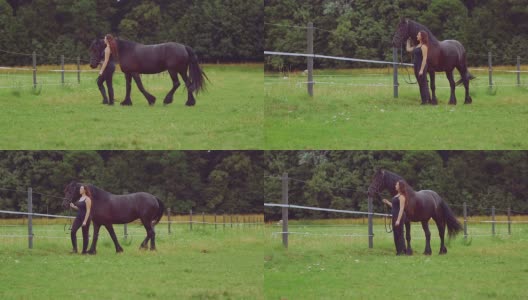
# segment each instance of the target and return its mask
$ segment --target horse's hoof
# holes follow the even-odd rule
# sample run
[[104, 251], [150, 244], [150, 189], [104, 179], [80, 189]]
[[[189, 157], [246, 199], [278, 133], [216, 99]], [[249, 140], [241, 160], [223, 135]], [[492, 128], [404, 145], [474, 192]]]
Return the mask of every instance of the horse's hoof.
[[103, 106], [104, 105], [108, 105], [110, 103], [107, 101], [102, 101]]
[[116, 250], [116, 253], [122, 253], [124, 250], [121, 248], [120, 248]]
[[186, 106], [194, 106], [196, 103], [195, 99], [191, 99], [186, 102]]
[[432, 252], [430, 251], [424, 251], [423, 255], [428, 255], [428, 256], [432, 255]]
[[96, 251], [95, 250], [91, 250], [87, 252], [86, 253], [90, 255], [95, 255], [96, 253]]
[[407, 249], [406, 251], [406, 255], [411, 256], [413, 255], [413, 250], [411, 249]]
[[156, 251], [156, 250], [155, 246], [153, 249], [151, 246], [150, 251]]
[[472, 99], [470, 98], [468, 99], [466, 99], [464, 103], [465, 104], [471, 104], [472, 103]]

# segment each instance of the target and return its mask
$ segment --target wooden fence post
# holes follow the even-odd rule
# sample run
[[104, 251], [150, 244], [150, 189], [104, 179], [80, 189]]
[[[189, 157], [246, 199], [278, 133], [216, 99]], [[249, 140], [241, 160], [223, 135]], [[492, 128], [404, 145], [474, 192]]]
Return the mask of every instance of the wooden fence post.
[[33, 74], [33, 88], [36, 89], [37, 83], [37, 71], [36, 66], [37, 68], [36, 52], [34, 51], [32, 55]]
[[369, 248], [372, 249], [373, 247], [373, 205], [373, 201], [371, 197], [368, 197], [368, 232]]
[[[283, 246], [288, 249], [288, 207], [282, 207], [282, 236]], [[282, 178], [282, 204], [287, 205], [288, 205], [288, 173], [283, 173]]]
[[520, 56], [517, 56], [517, 67], [516, 65], [517, 69], [517, 86], [520, 86], [521, 82], [520, 84]]
[[[307, 69], [308, 71], [307, 88], [309, 96], [313, 97], [313, 56], [309, 57], [307, 57]], [[308, 23], [307, 32], [307, 54], [314, 54], [313, 45], [313, 32], [314, 30], [312, 21]]]
[[64, 85], [64, 71], [65, 73], [64, 68], [64, 55], [61, 55], [61, 84]]
[[507, 211], [508, 217], [508, 234], [511, 235], [511, 209], [509, 206]]
[[464, 238], [466, 241], [468, 236], [467, 233], [467, 205], [465, 201], [463, 204], [463, 208], [464, 224]]
[[171, 208], [167, 208], [167, 212], [168, 224], [168, 234], [171, 234], [171, 219], [170, 221], [171, 213]]
[[223, 216], [223, 230], [225, 230], [226, 224], [226, 215], [224, 211]]
[[491, 221], [492, 225], [492, 234], [494, 237], [495, 233], [495, 208], [496, 207], [492, 206], [492, 223]]
[[393, 48], [393, 83], [394, 87], [393, 90], [394, 98], [398, 98], [398, 90], [399, 86], [398, 79], [398, 50], [397, 48]]
[[32, 189], [30, 186], [28, 189], [28, 208], [27, 206], [28, 212], [28, 245], [29, 249], [33, 249], [33, 237], [32, 218], [32, 212], [33, 214], [32, 207]]
[[489, 70], [488, 68], [489, 74], [489, 88], [491, 89], [493, 85], [492, 76], [492, 51], [488, 52], [488, 64]]
[[192, 208], [190, 211], [190, 223], [189, 221], [190, 227], [191, 232], [192, 230]]
[[78, 56], [77, 59], [77, 74], [78, 84], [80, 84], [80, 72], [81, 74], [80, 69], [80, 56]]
[[214, 218], [215, 232], [217, 229], [217, 214], [215, 210], [214, 214]]
[[124, 226], [124, 238], [126, 241], [128, 236], [127, 227], [127, 223], [125, 223]]
[[205, 226], [205, 216], [203, 211], [202, 213], [202, 227], [204, 230]]

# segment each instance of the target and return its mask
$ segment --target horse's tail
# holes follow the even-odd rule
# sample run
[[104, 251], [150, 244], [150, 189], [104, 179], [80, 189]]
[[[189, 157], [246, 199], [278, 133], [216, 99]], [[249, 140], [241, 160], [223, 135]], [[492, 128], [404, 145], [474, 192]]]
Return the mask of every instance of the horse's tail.
[[444, 220], [447, 226], [449, 239], [454, 237], [462, 230], [462, 226], [461, 224], [456, 218], [454, 214], [446, 202], [442, 200], [441, 202], [440, 200], [440, 206], [442, 210], [444, 218]]
[[155, 218], [152, 222], [153, 226], [154, 225], [158, 224], [161, 219], [163, 216], [165, 209], [165, 207], [163, 203], [159, 198], [155, 197], [157, 199], [159, 207], [158, 213]]
[[205, 90], [205, 79], [209, 80], [206, 75], [199, 65], [197, 56], [191, 47], [185, 46], [186, 50], [188, 53], [190, 59], [189, 68], [189, 75], [191, 82], [188, 88], [191, 92], [195, 92], [197, 93]]

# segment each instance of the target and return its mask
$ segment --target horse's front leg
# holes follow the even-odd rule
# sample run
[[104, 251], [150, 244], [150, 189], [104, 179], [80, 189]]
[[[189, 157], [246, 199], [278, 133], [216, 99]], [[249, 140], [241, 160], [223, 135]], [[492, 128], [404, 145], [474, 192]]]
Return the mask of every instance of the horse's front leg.
[[114, 230], [112, 225], [110, 224], [105, 226], [110, 235], [112, 240], [114, 243], [116, 250], [117, 253], [123, 252], [123, 248], [120, 245], [118, 241]]
[[124, 105], [132, 105], [132, 102], [130, 97], [131, 89], [131, 81], [132, 77], [130, 73], [125, 73], [126, 85], [126, 94], [125, 99], [119, 104]]
[[139, 73], [133, 73], [132, 76], [133, 77], [135, 82], [139, 89], [145, 97], [150, 105], [154, 105], [156, 100], [156, 98], [145, 90], [140, 77]]
[[413, 251], [411, 247], [411, 225], [410, 221], [406, 221], [405, 223], [406, 237], [407, 245], [406, 254], [408, 255], [412, 255], [413, 253]]
[[91, 246], [88, 252], [88, 254], [96, 254], [96, 247], [98, 239], [99, 232], [101, 224], [97, 223], [94, 220], [93, 222], [94, 228], [94, 232]]
[[430, 83], [431, 93], [432, 91], [431, 98], [431, 104], [433, 105], [437, 105], [438, 103], [438, 101], [436, 95], [435, 74], [435, 72], [433, 71], [429, 71]]

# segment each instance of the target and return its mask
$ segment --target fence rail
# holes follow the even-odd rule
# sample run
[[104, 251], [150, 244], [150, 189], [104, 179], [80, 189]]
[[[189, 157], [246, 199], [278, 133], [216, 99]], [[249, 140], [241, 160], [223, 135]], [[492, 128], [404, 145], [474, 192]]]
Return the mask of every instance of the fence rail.
[[[398, 60], [398, 49], [393, 47], [393, 61], [382, 61], [366, 59], [353, 58], [314, 54], [313, 45], [313, 35], [315, 27], [314, 27], [312, 22], [309, 22], [307, 27], [297, 27], [300, 28], [306, 29], [306, 53], [297, 53], [274, 51], [264, 51], [265, 55], [287, 56], [294, 57], [305, 57], [307, 60], [307, 72], [308, 80], [300, 83], [307, 84], [307, 89], [309, 96], [313, 96], [314, 83], [322, 83], [313, 80], [313, 62], [315, 58], [328, 59], [344, 61], [379, 64], [392, 65], [393, 67], [393, 84], [388, 86], [393, 86], [393, 97], [398, 99], [398, 90], [399, 86], [398, 77], [398, 66], [413, 66], [412, 64], [400, 62]], [[493, 55], [490, 50], [487, 55], [488, 59], [488, 69], [470, 68], [470, 70], [477, 70], [488, 71], [488, 83], [487, 87], [490, 89], [497, 85], [493, 83], [493, 75], [494, 71], [493, 66]], [[520, 74], [528, 71], [521, 71], [520, 56], [516, 56], [516, 70], [498, 71], [499, 72], [516, 73], [516, 84], [508, 86], [521, 86], [521, 81]], [[361, 85], [353, 85], [357, 87]], [[508, 85], [500, 85], [504, 87]]]
[[[259, 228], [264, 225], [264, 216], [255, 215], [247, 216], [223, 212], [219, 214], [207, 215], [208, 219], [213, 219], [213, 221], [206, 220], [206, 214], [203, 212], [197, 215], [190, 210], [188, 215], [180, 214], [174, 215], [171, 208], [167, 208], [166, 213], [167, 221], [161, 221], [158, 223], [167, 224], [167, 234], [171, 235], [171, 225], [176, 224], [188, 225], [190, 231], [200, 225], [204, 228], [206, 226], [214, 226], [215, 231], [221, 227], [222, 229], [231, 228]], [[32, 196], [34, 193], [41, 194], [33, 191], [30, 186], [27, 191], [27, 212], [21, 212], [4, 210], [0, 210], [0, 214], [27, 216], [27, 234], [12, 234], [4, 235], [0, 234], [0, 237], [7, 237], [28, 238], [28, 248], [33, 249], [33, 240], [35, 236], [33, 222], [33, 217], [40, 217], [66, 219], [68, 220], [75, 219], [75, 217], [70, 216], [46, 214], [33, 212], [33, 205]], [[128, 232], [128, 224], [123, 224], [124, 239], [131, 236]], [[188, 217], [188, 220], [183, 221], [177, 220], [171, 220], [172, 217]], [[19, 192], [25, 192], [23, 191], [14, 189], [0, 188], [1, 190]], [[41, 238], [63, 238], [65, 237], [39, 236]], [[7, 226], [18, 226], [9, 224], [0, 224], [0, 227]], [[46, 196], [63, 199], [63, 197], [48, 195]], [[65, 228], [69, 224], [64, 224]], [[195, 218], [193, 221], [193, 215]]]
[[[282, 226], [281, 232], [273, 232], [273, 235], [282, 234], [283, 247], [288, 248], [289, 234], [302, 235], [342, 236], [357, 237], [368, 237], [369, 248], [373, 248], [373, 240], [374, 236], [373, 221], [373, 216], [391, 217], [391, 214], [373, 213], [373, 201], [369, 196], [368, 201], [368, 212], [332, 209], [328, 208], [313, 207], [289, 204], [288, 194], [289, 190], [289, 181], [294, 179], [288, 177], [288, 173], [283, 173], [281, 177], [271, 176], [271, 178], [280, 179], [282, 182], [282, 203], [264, 203], [264, 207], [277, 207], [282, 209], [282, 220], [275, 226]], [[295, 231], [290, 231], [288, 227], [301, 226], [307, 225], [289, 225], [289, 209], [296, 209], [328, 212], [359, 215], [364, 215], [368, 216], [368, 223], [367, 234], [333, 234], [311, 233]], [[491, 224], [491, 232], [487, 236], [493, 236], [498, 235], [496, 228], [496, 224], [508, 224], [507, 234], [512, 235], [511, 224], [527, 224], [528, 221], [512, 221], [512, 212], [510, 208], [505, 209], [507, 220], [496, 220], [496, 210], [494, 206], [491, 209], [491, 220], [475, 221], [468, 220], [467, 205], [464, 201], [463, 206], [463, 234], [465, 239], [471, 236], [485, 236], [482, 234], [468, 234], [468, 224], [471, 223]], [[321, 225], [312, 225], [316, 227]], [[345, 227], [350, 225], [341, 225]], [[524, 213], [516, 213], [521, 215]]]

